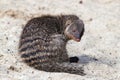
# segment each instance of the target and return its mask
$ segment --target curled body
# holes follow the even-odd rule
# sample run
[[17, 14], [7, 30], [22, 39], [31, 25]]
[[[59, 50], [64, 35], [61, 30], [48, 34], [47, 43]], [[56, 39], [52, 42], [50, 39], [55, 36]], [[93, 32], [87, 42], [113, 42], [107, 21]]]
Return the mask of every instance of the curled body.
[[83, 21], [78, 18], [77, 16], [73, 15], [67, 15], [55, 16], [45, 15], [47, 16], [43, 16], [31, 19], [25, 26], [23, 30], [20, 38], [19, 49], [19, 53], [21, 56], [22, 60], [30, 66], [36, 69], [49, 72], [64, 72], [68, 73], [81, 75], [85, 75], [83, 68], [81, 67], [76, 63], [70, 63], [70, 58], [69, 58], [67, 53], [66, 46], [67, 42], [72, 39], [78, 42], [79, 42], [84, 32], [84, 26]]

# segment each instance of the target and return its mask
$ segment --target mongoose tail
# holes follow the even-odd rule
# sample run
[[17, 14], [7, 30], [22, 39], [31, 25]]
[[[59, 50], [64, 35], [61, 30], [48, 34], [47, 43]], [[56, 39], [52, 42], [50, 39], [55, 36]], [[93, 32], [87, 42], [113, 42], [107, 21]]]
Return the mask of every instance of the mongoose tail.
[[[81, 75], [83, 76], [87, 74], [84, 73], [84, 70], [82, 66], [80, 66], [80, 64], [71, 63], [65, 62], [63, 63], [48, 63], [44, 64], [40, 65], [42, 64], [37, 64], [35, 68], [34, 66], [35, 69], [42, 70], [48, 72], [63, 72], [72, 74]], [[48, 67], [48, 65], [49, 65], [49, 66]]]

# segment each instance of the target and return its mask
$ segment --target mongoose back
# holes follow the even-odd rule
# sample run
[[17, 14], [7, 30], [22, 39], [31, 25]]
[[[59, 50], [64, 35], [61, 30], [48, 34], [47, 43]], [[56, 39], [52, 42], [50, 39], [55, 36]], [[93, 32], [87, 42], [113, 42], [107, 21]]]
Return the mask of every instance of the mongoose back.
[[78, 42], [80, 41], [82, 36], [83, 36], [84, 32], [84, 25], [83, 21], [78, 18], [77, 16], [73, 15], [63, 15], [57, 16], [45, 15], [43, 16], [31, 19], [25, 26], [22, 32], [19, 45], [19, 53], [21, 56], [22, 60], [30, 66], [36, 69], [49, 72], [64, 72], [68, 73], [81, 75], [85, 75], [83, 68], [78, 65], [80, 64], [74, 63], [70, 63], [70, 58], [69, 58], [67, 53], [66, 46], [67, 42], [72, 39]]

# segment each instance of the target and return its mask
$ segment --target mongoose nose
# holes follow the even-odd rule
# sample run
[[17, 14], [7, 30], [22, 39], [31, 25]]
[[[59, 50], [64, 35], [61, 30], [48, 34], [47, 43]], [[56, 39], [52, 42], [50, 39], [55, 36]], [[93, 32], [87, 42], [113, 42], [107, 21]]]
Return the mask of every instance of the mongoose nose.
[[75, 34], [75, 39], [78, 43], [80, 40], [80, 34]]
[[77, 42], [80, 42], [80, 39], [76, 39]]

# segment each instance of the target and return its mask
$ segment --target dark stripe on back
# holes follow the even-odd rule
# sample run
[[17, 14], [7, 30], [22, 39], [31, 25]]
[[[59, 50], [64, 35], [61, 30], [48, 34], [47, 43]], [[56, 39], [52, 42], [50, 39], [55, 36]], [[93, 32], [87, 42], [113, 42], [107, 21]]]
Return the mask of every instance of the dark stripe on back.
[[[35, 37], [35, 38], [26, 39], [22, 39], [21, 42], [23, 44], [30, 42], [30, 43], [37, 40], [42, 40], [46, 41], [44, 39], [39, 37]], [[26, 36], [26, 38], [27, 38], [27, 37]]]
[[26, 60], [25, 58], [24, 61], [24, 62], [28, 63], [32, 63], [32, 60], [34, 64], [34, 61], [39, 62], [41, 61], [39, 60], [45, 59], [49, 56], [43, 55], [43, 56], [39, 56], [31, 58]]
[[22, 58], [29, 58], [31, 56], [36, 56], [34, 55], [39, 54], [43, 52], [46, 53], [52, 53], [53, 51], [54, 50], [50, 50], [46, 49], [42, 50], [39, 49], [33, 52], [26, 53], [21, 55]]
[[[31, 43], [25, 45], [28, 45], [22, 48], [22, 45], [20, 51], [20, 52], [25, 51], [28, 49], [31, 50], [29, 49], [33, 49], [37, 46], [35, 45], [40, 45], [46, 47], [50, 46], [48, 44], [48, 43], [43, 44], [42, 45], [40, 41], [34, 41]], [[23, 44], [23, 46], [24, 46], [24, 45]]]
[[29, 49], [34, 49], [34, 47], [32, 46], [27, 46], [27, 47], [20, 49], [20, 52], [26, 51], [27, 49], [31, 50]]
[[34, 56], [40, 52], [41, 52], [41, 50], [37, 50], [32, 52], [22, 54], [21, 57], [24, 58], [31, 57], [29, 56]]
[[42, 64], [42, 62], [37, 62], [39, 61], [35, 62], [31, 64], [28, 65], [30, 66], [34, 66], [35, 65]]

